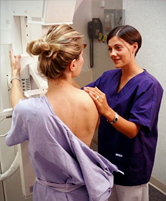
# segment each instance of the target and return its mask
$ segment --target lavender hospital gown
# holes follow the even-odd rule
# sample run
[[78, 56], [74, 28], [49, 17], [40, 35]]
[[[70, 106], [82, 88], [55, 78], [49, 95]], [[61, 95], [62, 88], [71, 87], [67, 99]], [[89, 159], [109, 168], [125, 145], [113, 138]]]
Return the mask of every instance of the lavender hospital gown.
[[45, 95], [39, 98], [32, 98], [25, 100], [20, 100], [14, 109], [11, 128], [6, 139], [6, 144], [10, 146], [21, 143], [28, 139], [29, 143], [29, 157], [36, 176], [36, 181], [33, 190], [33, 201], [107, 201], [111, 193], [111, 188], [113, 185], [113, 178], [112, 171], [119, 171], [116, 166], [112, 164], [98, 153], [89, 148], [86, 144], [79, 140], [63, 122], [58, 117], [54, 112]]

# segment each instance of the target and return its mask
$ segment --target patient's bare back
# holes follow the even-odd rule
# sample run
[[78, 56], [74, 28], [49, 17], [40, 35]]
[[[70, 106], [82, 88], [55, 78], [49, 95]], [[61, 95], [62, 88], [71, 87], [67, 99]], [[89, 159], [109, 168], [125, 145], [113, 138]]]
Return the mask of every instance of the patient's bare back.
[[56, 93], [54, 98], [48, 96], [48, 98], [56, 114], [69, 128], [77, 137], [89, 146], [90, 146], [94, 133], [98, 125], [99, 119], [99, 114], [95, 105], [93, 101], [87, 93], [82, 90], [76, 88], [72, 88], [72, 90], [63, 90], [59, 91]]

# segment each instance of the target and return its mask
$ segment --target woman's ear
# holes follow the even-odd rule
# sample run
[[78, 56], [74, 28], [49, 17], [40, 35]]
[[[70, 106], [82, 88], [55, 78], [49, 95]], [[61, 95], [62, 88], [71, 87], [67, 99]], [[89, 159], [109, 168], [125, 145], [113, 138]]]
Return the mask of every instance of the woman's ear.
[[136, 42], [134, 42], [133, 47], [133, 53], [135, 53], [137, 51], [138, 47], [138, 43]]
[[69, 66], [70, 71], [73, 71], [71, 72], [75, 71], [76, 65], [76, 59], [72, 60], [72, 61]]

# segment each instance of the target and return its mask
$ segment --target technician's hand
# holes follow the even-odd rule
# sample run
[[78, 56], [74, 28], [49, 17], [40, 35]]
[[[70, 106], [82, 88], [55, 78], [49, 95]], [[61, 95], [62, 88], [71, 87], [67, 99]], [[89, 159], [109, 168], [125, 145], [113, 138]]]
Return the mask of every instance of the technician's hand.
[[93, 100], [94, 101], [99, 112], [101, 114], [104, 116], [108, 115], [106, 114], [107, 112], [110, 108], [107, 101], [106, 96], [105, 94], [96, 87], [95, 88], [91, 87], [84, 87], [84, 90], [88, 93], [89, 93], [90, 96]]
[[20, 61], [21, 55], [14, 56], [13, 50], [10, 50], [9, 53], [10, 62], [12, 73], [12, 77], [16, 77], [14, 76], [19, 77], [20, 75], [21, 66]]

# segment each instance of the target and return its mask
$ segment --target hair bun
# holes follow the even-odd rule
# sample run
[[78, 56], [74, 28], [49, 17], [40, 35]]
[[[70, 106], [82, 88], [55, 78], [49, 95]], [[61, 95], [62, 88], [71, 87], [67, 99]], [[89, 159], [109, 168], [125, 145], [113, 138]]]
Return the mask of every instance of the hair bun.
[[43, 56], [46, 56], [44, 57], [49, 58], [53, 60], [56, 59], [57, 53], [58, 55], [59, 47], [58, 45], [54, 43], [55, 44], [50, 44], [50, 45], [45, 42], [44, 44], [43, 42], [44, 47], [43, 48], [44, 52], [43, 50]]
[[39, 56], [38, 61], [38, 71], [40, 75], [48, 79], [55, 79], [60, 77], [65, 74], [64, 73], [65, 70], [73, 59], [78, 59], [80, 54], [82, 51], [82, 35], [70, 26], [66, 24], [60, 24], [62, 25], [51, 26], [46, 35], [41, 38], [37, 40], [35, 40], [29, 43], [27, 47], [27, 51], [31, 56], [34, 55]]

